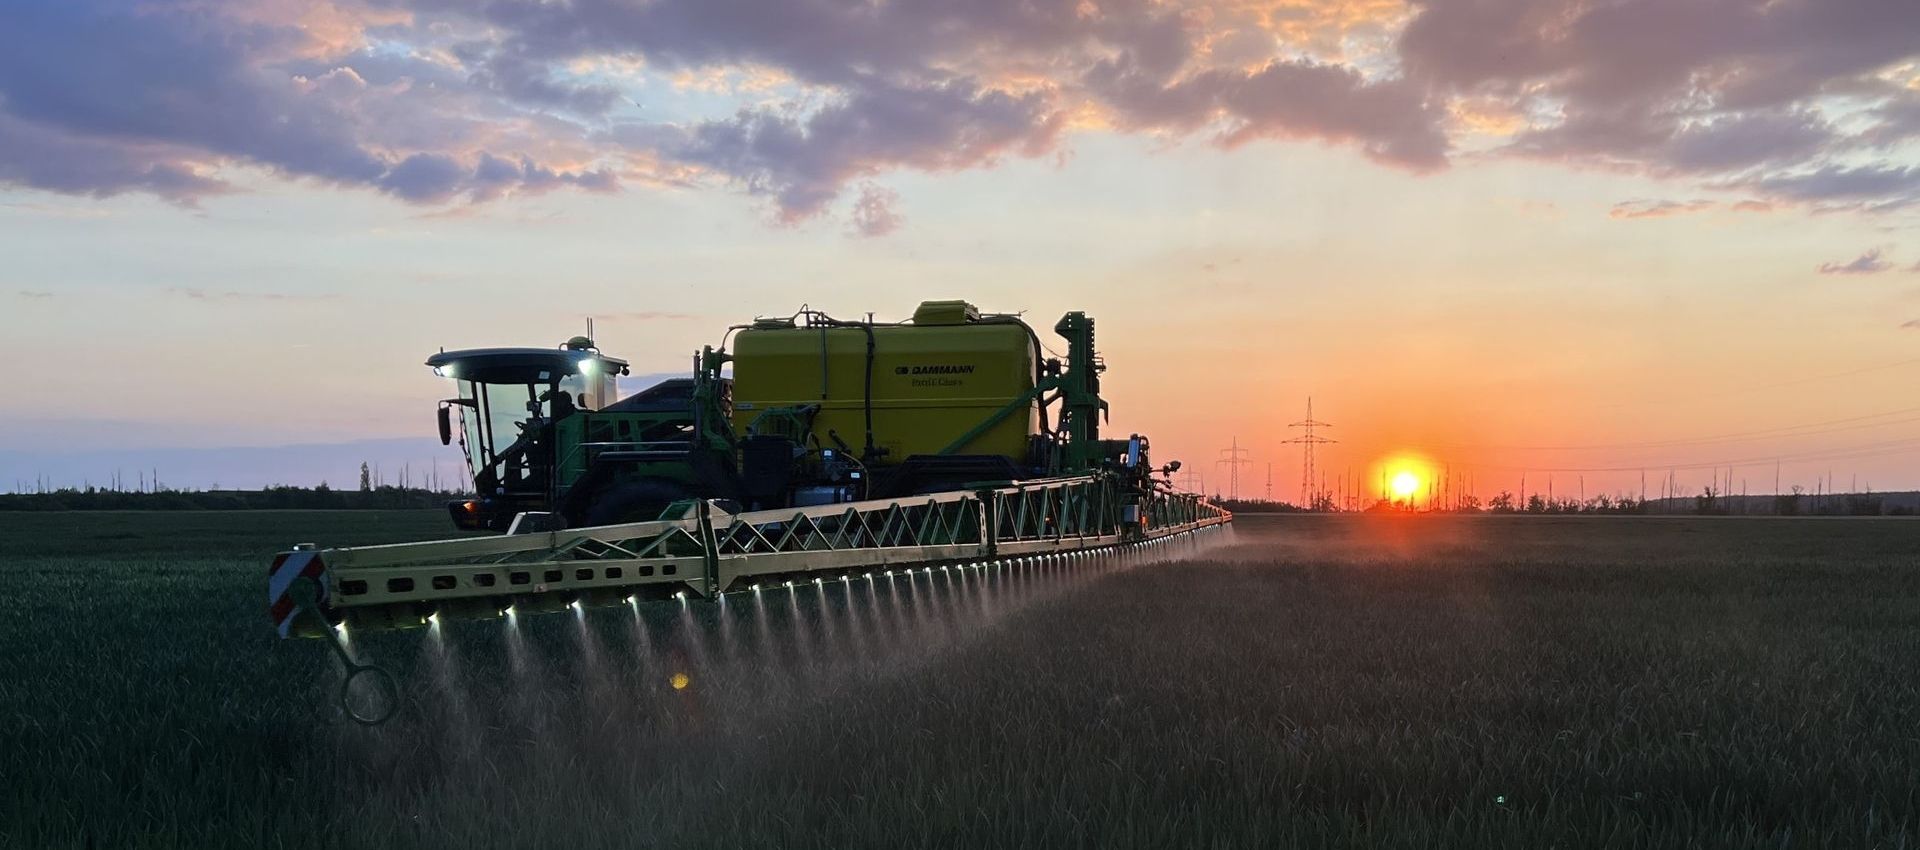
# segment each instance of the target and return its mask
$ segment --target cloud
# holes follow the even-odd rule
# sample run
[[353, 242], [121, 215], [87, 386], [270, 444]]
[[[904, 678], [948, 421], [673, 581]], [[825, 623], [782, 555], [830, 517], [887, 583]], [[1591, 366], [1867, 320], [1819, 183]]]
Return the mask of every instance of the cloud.
[[1829, 165], [1818, 169], [1753, 177], [1725, 184], [1730, 187], [1750, 189], [1775, 199], [1791, 202], [1829, 202], [1884, 209], [1892, 209], [1920, 200], [1920, 166], [1857, 166]]
[[[386, 169], [380, 157], [353, 138], [346, 122], [323, 104], [304, 97], [284, 79], [277, 83], [251, 66], [249, 56], [291, 36], [278, 28], [228, 32], [192, 12], [139, 14], [109, 3], [30, 3], [9, 11], [9, 25], [0, 31], [0, 91], [9, 130], [0, 130], [0, 169], [34, 187], [103, 194], [140, 189], [174, 200], [190, 200], [224, 187], [217, 181], [199, 175], [211, 160], [231, 157], [260, 162], [291, 175], [350, 182], [374, 180]], [[81, 148], [64, 150], [52, 145], [64, 141], [80, 143]], [[48, 160], [35, 167], [36, 155]]]
[[1902, 323], [1900, 327], [1906, 329], [1920, 329], [1920, 319], [1915, 319]]
[[190, 206], [200, 198], [226, 193], [230, 187], [222, 180], [203, 175], [201, 165], [186, 157], [181, 150], [163, 145], [133, 147], [100, 140], [54, 128], [27, 123], [0, 112], [0, 182], [70, 194], [104, 197], [132, 191], [142, 191], [178, 204]]
[[1728, 114], [1697, 122], [1682, 122], [1658, 150], [1659, 162], [1679, 172], [1720, 173], [1771, 163], [1799, 161], [1819, 151], [1834, 140], [1836, 134], [1825, 121], [1815, 113], [1791, 109]]
[[1829, 275], [1861, 275], [1881, 273], [1892, 268], [1892, 264], [1884, 259], [1880, 249], [1872, 249], [1846, 263], [1823, 263], [1818, 268], [1819, 273]]
[[[480, 202], [561, 185], [611, 190], [623, 168], [644, 182], [680, 185], [706, 174], [770, 201], [777, 219], [790, 223], [819, 215], [852, 184], [894, 170], [949, 171], [990, 167], [1006, 158], [1053, 153], [1070, 115], [1089, 109], [1130, 112], [1080, 83], [1094, 65], [1117, 57], [1145, 84], [1200, 99], [1197, 109], [1224, 122], [1218, 139], [1231, 146], [1262, 137], [1353, 144], [1381, 162], [1422, 172], [1442, 166], [1448, 143], [1427, 104], [1405, 82], [1369, 80], [1351, 67], [1305, 60], [1221, 68], [1207, 61], [1255, 62], [1272, 39], [1257, 15], [1223, 8], [1218, 15], [1142, 0], [1117, 0], [1095, 9], [1073, 2], [801, 4], [763, 0], [661, 0], [644, 4], [508, 1], [479, 5], [440, 0], [322, 1], [300, 7], [206, 0], [187, 6], [136, 7], [111, 0], [42, 5], [13, 21], [0, 45], [0, 114], [39, 136], [0, 144], [0, 181], [79, 194], [153, 193], [185, 205], [233, 188], [222, 172], [239, 164], [336, 185], [372, 188], [409, 203]], [[791, 81], [780, 99], [756, 99], [725, 120], [635, 122], [617, 79], [576, 74], [574, 67], [623, 62], [668, 73], [748, 67]], [[1352, 32], [1387, 13], [1370, 8], [1286, 15], [1291, 33]], [[35, 70], [64, 65], [85, 68], [79, 89]], [[852, 224], [863, 232], [897, 225], [898, 215], [875, 215]], [[376, 27], [382, 43], [412, 50], [370, 50]], [[505, 134], [518, 148], [488, 141]]]
[[1354, 144], [1376, 161], [1421, 172], [1445, 168], [1450, 143], [1440, 126], [1441, 116], [1410, 83], [1399, 79], [1372, 81], [1350, 68], [1307, 61], [1272, 61], [1254, 71], [1214, 70], [1165, 81], [1149, 70], [1122, 60], [1097, 64], [1086, 77], [1086, 85], [1113, 110], [1115, 119], [1123, 128], [1189, 132], [1211, 124], [1223, 126], [1219, 141], [1230, 148], [1258, 138], [1305, 139]]
[[[857, 233], [898, 228], [891, 203], [871, 203], [889, 172], [986, 169], [1013, 158], [1061, 154], [1071, 132], [1103, 132], [1206, 139], [1228, 149], [1264, 140], [1309, 141], [1353, 150], [1381, 165], [1421, 175], [1445, 169], [1462, 155], [1517, 157], [1639, 173], [1687, 188], [1720, 188], [1750, 197], [1728, 209], [1789, 206], [1886, 212], [1920, 201], [1909, 144], [1920, 135], [1920, 93], [1907, 82], [1920, 55], [1920, 19], [1909, 0], [1291, 0], [1274, 6], [1226, 0], [890, 0], [881, 4], [774, 0], [190, 0], [73, 0], [23, 4], [0, 30], [0, 184], [96, 198], [138, 192], [185, 206], [240, 190], [261, 173], [302, 183], [377, 192], [409, 205], [481, 204], [560, 189], [731, 187], [766, 202], [777, 221], [794, 223], [842, 210]], [[761, 83], [688, 89], [745, 75]]]
[[694, 314], [668, 311], [647, 310], [604, 313], [595, 313], [592, 317], [597, 321], [625, 322], [680, 321], [702, 318]]
[[470, 175], [469, 169], [449, 155], [434, 153], [416, 153], [406, 158], [385, 172], [377, 182], [382, 189], [403, 199], [416, 202], [434, 202], [446, 200], [458, 192]]
[[1774, 204], [1763, 200], [1748, 199], [1727, 203], [1706, 199], [1698, 199], [1683, 201], [1660, 199], [1637, 199], [1616, 203], [1609, 211], [1609, 217], [1619, 219], [1661, 218], [1719, 209], [1734, 212], [1765, 213], [1775, 210]]
[[1225, 142], [1233, 145], [1258, 137], [1309, 138], [1352, 143], [1380, 162], [1426, 172], [1445, 167], [1449, 142], [1438, 126], [1439, 114], [1430, 108], [1416, 88], [1402, 79], [1371, 83], [1352, 69], [1302, 62], [1276, 62], [1226, 87], [1222, 97], [1231, 124]]
[[1726, 174], [1758, 166], [1804, 161], [1835, 141], [1837, 135], [1816, 115], [1791, 111], [1733, 114], [1691, 122], [1671, 114], [1647, 114], [1631, 108], [1573, 115], [1554, 125], [1518, 132], [1505, 150], [1530, 158], [1624, 166], [1662, 176]]
[[[1397, 53], [1411, 78], [1458, 98], [1488, 98], [1509, 103], [1530, 121], [1501, 149], [1512, 155], [1636, 171], [1659, 177], [1733, 183], [1768, 192], [1770, 201], [1819, 205], [1836, 199], [1827, 189], [1847, 190], [1829, 181], [1795, 178], [1834, 171], [1885, 172], [1888, 164], [1858, 159], [1865, 146], [1909, 137], [1920, 124], [1911, 104], [1916, 95], [1890, 87], [1878, 74], [1920, 56], [1920, 20], [1908, 0], [1704, 0], [1678, 3], [1646, 0], [1594, 3], [1583, 0], [1416, 0], [1413, 16], [1397, 39]], [[1855, 207], [1884, 209], [1914, 199], [1911, 185], [1882, 184], [1871, 199], [1854, 196]], [[1863, 133], [1841, 98], [1865, 104], [1880, 122]]]
[[1615, 204], [1608, 213], [1610, 218], [1620, 219], [1659, 218], [1702, 211], [1716, 207], [1716, 202], [1709, 200], [1678, 201], [1670, 200], [1632, 200]]
[[884, 236], [898, 229], [904, 220], [894, 209], [898, 202], [898, 194], [892, 190], [873, 184], [866, 184], [861, 187], [859, 196], [854, 203], [851, 218], [852, 229], [856, 234], [869, 237]]
[[951, 171], [989, 165], [1008, 155], [1034, 156], [1050, 151], [1065, 119], [1046, 92], [1019, 94], [958, 80], [925, 86], [892, 86], [874, 83], [804, 115], [772, 107], [742, 110], [730, 119], [703, 122], [684, 128], [649, 128], [638, 140], [658, 146], [666, 156], [723, 175], [753, 194], [771, 198], [780, 221], [791, 224], [820, 213], [853, 180], [904, 167], [927, 171]]
[[114, 211], [84, 203], [0, 202], [0, 211], [8, 211], [40, 217], [61, 219], [92, 220], [111, 218], [115, 215]]
[[54, 298], [54, 293], [46, 291], [26, 290], [20, 290], [16, 293], [19, 298], [31, 300], [48, 300]]
[[1915, 55], [1920, 23], [1907, 0], [1700, 0], [1684, 3], [1645, 0], [1593, 3], [1582, 0], [1416, 0], [1414, 16], [1399, 37], [1399, 54], [1415, 74], [1451, 88], [1517, 90], [1530, 84], [1582, 111], [1612, 109], [1652, 114], [1688, 97], [1697, 105], [1732, 111], [1774, 108], [1801, 101], [1828, 89], [1834, 81], [1858, 79]]
[[[475, 174], [487, 153], [461, 149], [464, 125], [421, 106], [457, 99], [461, 93], [423, 94], [404, 83], [376, 87], [348, 66], [313, 75], [293, 72], [299, 51], [313, 46], [296, 22], [266, 23], [202, 11], [219, 3], [153, 7], [97, 2], [29, 4], [10, 14], [7, 28], [0, 29], [0, 181], [58, 192], [102, 196], [143, 191], [186, 206], [233, 189], [218, 173], [226, 166], [241, 164], [331, 184], [378, 188], [408, 202], [437, 202], [461, 191], [493, 197], [504, 192], [498, 182], [482, 187]], [[606, 171], [561, 171], [529, 164], [522, 168], [521, 185], [569, 183], [604, 187], [612, 179]], [[409, 146], [439, 147], [409, 154], [395, 149]], [[404, 100], [410, 109], [390, 110]]]
[[1862, 134], [1864, 141], [1877, 146], [1890, 147], [1920, 136], [1920, 89], [1910, 89], [1907, 93], [1890, 99], [1872, 112], [1871, 116], [1877, 123]]
[[427, 204], [447, 202], [464, 193], [473, 201], [491, 200], [509, 193], [536, 193], [562, 185], [572, 185], [595, 191], [611, 191], [619, 185], [611, 170], [584, 172], [557, 172], [525, 158], [515, 161], [481, 151], [473, 165], [446, 154], [420, 153], [409, 156], [388, 170], [377, 182], [382, 190], [409, 202]]
[[196, 301], [209, 302], [314, 302], [336, 300], [340, 297], [336, 294], [298, 294], [271, 292], [252, 292], [229, 290], [212, 290], [190, 287], [173, 287], [166, 290], [168, 294]]
[[1169, 14], [1146, 0], [1117, 0], [1094, 12], [1068, 1], [951, 3], [928, 0], [880, 3], [792, 2], [788, 0], [654, 0], [648, 3], [505, 1], [482, 4], [433, 0], [412, 7], [457, 16], [473, 15], [501, 38], [503, 49], [530, 60], [563, 61], [581, 57], [639, 55], [661, 67], [694, 69], [751, 64], [780, 69], [809, 84], [850, 88], [867, 79], [923, 82], [1031, 61], [1045, 64], [1095, 46], [1127, 51], [1159, 66], [1179, 62], [1190, 50], [1181, 14]]
[[559, 109], [586, 115], [601, 115], [610, 110], [620, 99], [617, 89], [607, 84], [574, 84], [557, 80], [546, 64], [513, 53], [499, 51], [489, 52], [469, 46], [464, 50], [455, 52], [476, 68], [468, 78], [473, 84], [518, 102], [538, 107]]

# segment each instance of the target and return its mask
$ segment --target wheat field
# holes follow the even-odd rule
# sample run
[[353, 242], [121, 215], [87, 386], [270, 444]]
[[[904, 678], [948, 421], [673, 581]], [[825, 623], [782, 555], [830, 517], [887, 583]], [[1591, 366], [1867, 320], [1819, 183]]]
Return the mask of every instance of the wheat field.
[[0, 637], [9, 661], [0, 683], [0, 847], [1064, 847], [1914, 847], [1920, 823], [1920, 525], [1906, 520], [1384, 516], [1242, 517], [1211, 545], [1140, 557], [734, 595], [724, 603], [658, 604], [353, 637], [356, 650], [396, 671], [409, 701], [392, 723], [370, 730], [343, 720], [333, 702], [340, 676], [320, 643], [274, 640], [263, 610], [264, 559], [292, 542], [373, 543], [445, 535], [438, 511], [0, 515]]

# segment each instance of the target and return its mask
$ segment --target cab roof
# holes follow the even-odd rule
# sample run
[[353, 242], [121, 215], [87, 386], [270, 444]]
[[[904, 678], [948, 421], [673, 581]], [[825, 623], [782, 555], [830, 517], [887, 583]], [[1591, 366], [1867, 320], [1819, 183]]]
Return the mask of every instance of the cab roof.
[[576, 371], [578, 362], [592, 358], [613, 374], [628, 374], [628, 361], [591, 350], [576, 350], [560, 348], [496, 347], [439, 352], [429, 357], [424, 364], [437, 370], [455, 367], [452, 377], [489, 383], [528, 383], [544, 380], [538, 376], [542, 371], [551, 375], [568, 374]]

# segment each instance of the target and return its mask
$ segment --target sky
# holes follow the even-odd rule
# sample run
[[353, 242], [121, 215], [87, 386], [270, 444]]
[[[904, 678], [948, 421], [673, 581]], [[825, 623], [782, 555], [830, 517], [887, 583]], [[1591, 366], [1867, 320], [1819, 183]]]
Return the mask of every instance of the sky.
[[1312, 396], [1330, 487], [1410, 464], [1486, 495], [1505, 489], [1638, 493], [1671, 475], [1685, 493], [1731, 475], [1737, 492], [1791, 485], [1920, 489], [1920, 21], [1909, 0], [1335, 0], [1102, 2], [1094, 0], [492, 0], [32, 0], [0, 10], [0, 352], [0, 490], [17, 481], [92, 482], [145, 451], [182, 465], [161, 475], [180, 487], [280, 480], [264, 459], [250, 477], [192, 460], [230, 447], [331, 446], [334, 484], [352, 478], [356, 448], [418, 438], [420, 465], [458, 461], [431, 441], [434, 401], [447, 392], [420, 362], [439, 347], [555, 344], [595, 320], [600, 345], [650, 375], [679, 372], [729, 324], [799, 308], [903, 318], [924, 298], [963, 298], [1047, 328], [1068, 309], [1097, 317], [1115, 430], [1140, 433], [1223, 492], [1222, 448], [1248, 448], [1240, 494], [1296, 498], [1302, 476], [1295, 428]]

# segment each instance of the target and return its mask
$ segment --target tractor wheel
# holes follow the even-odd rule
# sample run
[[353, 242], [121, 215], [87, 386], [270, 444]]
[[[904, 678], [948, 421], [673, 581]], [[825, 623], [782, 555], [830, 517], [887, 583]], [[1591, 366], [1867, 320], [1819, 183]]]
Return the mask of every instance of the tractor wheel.
[[666, 506], [676, 501], [693, 497], [692, 493], [683, 483], [669, 479], [649, 477], [613, 484], [590, 499], [575, 526], [596, 526], [655, 520]]

